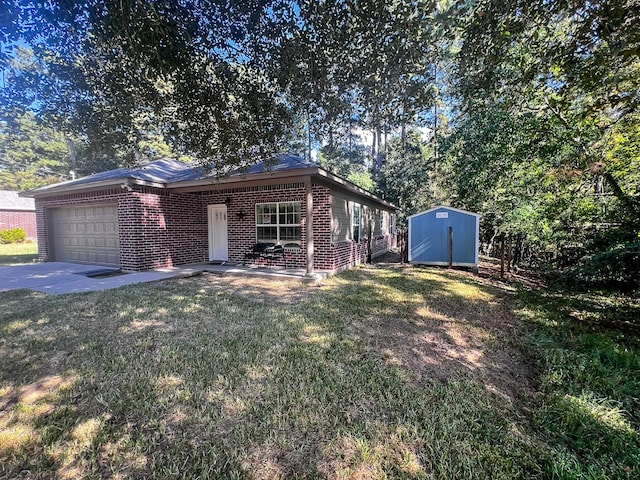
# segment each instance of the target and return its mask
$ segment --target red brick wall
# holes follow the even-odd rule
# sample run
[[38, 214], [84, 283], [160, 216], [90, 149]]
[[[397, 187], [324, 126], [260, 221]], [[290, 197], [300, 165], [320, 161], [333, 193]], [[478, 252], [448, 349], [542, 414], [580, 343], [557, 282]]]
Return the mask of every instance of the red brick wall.
[[[96, 192], [62, 195], [36, 200], [36, 214], [39, 227], [38, 232], [39, 256], [41, 261], [49, 260], [45, 214], [46, 209], [74, 205], [108, 203], [117, 203], [121, 260], [121, 267], [126, 270], [142, 270], [208, 261], [208, 240], [207, 205], [227, 203], [229, 260], [233, 262], [245, 262], [245, 255], [256, 241], [255, 208], [256, 203], [299, 201], [301, 205], [301, 248], [286, 249], [286, 266], [290, 268], [306, 268], [306, 204], [304, 183], [289, 184], [228, 188], [213, 192], [179, 193], [148, 187], [136, 187], [130, 192], [117, 187]], [[314, 269], [333, 270], [366, 261], [366, 243], [343, 242], [331, 244], [331, 191], [329, 187], [314, 184], [312, 190], [314, 198]], [[386, 251], [389, 247], [391, 238], [387, 236], [372, 240], [372, 253]], [[284, 267], [285, 261], [278, 261]]]
[[206, 261], [207, 242], [206, 211], [203, 211], [201, 197], [197, 194], [178, 194], [165, 190], [148, 187], [138, 187], [118, 203], [118, 215], [120, 238], [122, 268], [129, 270], [145, 270]]
[[28, 238], [33, 239], [37, 239], [36, 218], [36, 211], [20, 210], [0, 210], [0, 231], [15, 228], [20, 228], [24, 229]]
[[[360, 243], [356, 243], [352, 241], [347, 241], [331, 244], [331, 254], [334, 259], [334, 264], [333, 269], [338, 269], [353, 266], [367, 261], [367, 238], [362, 238]], [[391, 235], [375, 236], [371, 242], [371, 247], [372, 259], [390, 250], [393, 246], [394, 236]]]
[[61, 195], [44, 199], [36, 199], [36, 214], [39, 227], [38, 232], [39, 260], [44, 261], [50, 260], [46, 219], [46, 208], [52, 208], [76, 205], [90, 205], [102, 203], [117, 203], [120, 251], [121, 255], [120, 261], [122, 269], [136, 271], [204, 261], [207, 247], [206, 214], [203, 214], [200, 195], [194, 194], [175, 194], [165, 190], [146, 187], [134, 187], [134, 191], [130, 192], [119, 188], [102, 190], [97, 192]]
[[[301, 248], [286, 249], [286, 266], [290, 268], [304, 268], [306, 264], [306, 253], [304, 249], [306, 242], [306, 212], [305, 189], [304, 183], [289, 183], [291, 184], [256, 186], [224, 189], [214, 192], [202, 192], [203, 211], [205, 216], [205, 229], [207, 228], [206, 221], [207, 205], [224, 204], [228, 197], [230, 201], [227, 210], [229, 257], [230, 262], [245, 262], [245, 255], [256, 242], [255, 205], [259, 203], [282, 202], [296, 201], [301, 203]], [[284, 266], [285, 262], [279, 259], [274, 265]], [[238, 217], [240, 212], [244, 214], [243, 218]], [[260, 259], [251, 262], [260, 263]], [[205, 233], [205, 242], [208, 235]]]
[[314, 250], [314, 269], [323, 270], [331, 270], [336, 269], [331, 246], [331, 189], [325, 186], [313, 185], [312, 187], [314, 208], [313, 214]]

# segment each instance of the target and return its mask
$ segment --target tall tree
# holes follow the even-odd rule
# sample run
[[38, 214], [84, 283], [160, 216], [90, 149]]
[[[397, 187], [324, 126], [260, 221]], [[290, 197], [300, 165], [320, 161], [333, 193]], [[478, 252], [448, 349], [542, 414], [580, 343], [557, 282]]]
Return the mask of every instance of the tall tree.
[[637, 112], [640, 105], [640, 28], [640, 6], [634, 0], [615, 0], [604, 2], [548, 0], [513, 0], [506, 2], [472, 2], [454, 7], [456, 21], [461, 30], [458, 64], [458, 86], [467, 110], [483, 99], [508, 104], [518, 112], [536, 111], [540, 116], [553, 116], [565, 133], [566, 138], [576, 149], [575, 155], [564, 165], [604, 179], [609, 189], [623, 204], [630, 222], [640, 222], [640, 203], [623, 189], [611, 171], [604, 140], [621, 120]]
[[63, 134], [40, 124], [34, 114], [14, 112], [3, 116], [0, 120], [0, 189], [21, 190], [34, 188], [69, 178], [72, 167], [69, 156], [67, 140]]
[[182, 151], [207, 161], [215, 161], [218, 167], [241, 164], [249, 159], [268, 156], [278, 151], [285, 131], [287, 108], [263, 71], [256, 66], [248, 46], [251, 37], [263, 27], [263, 19], [270, 16], [282, 2], [275, 0], [236, 2], [210, 1], [206, 0], [117, 2], [98, 0], [87, 2], [31, 2], [16, 0], [10, 4], [13, 17], [17, 16], [19, 28], [2, 28], [8, 42], [2, 48], [15, 51], [15, 39], [26, 43], [33, 48], [30, 69], [7, 61], [2, 95], [3, 103], [35, 108], [46, 118], [90, 139], [120, 148], [138, 141], [144, 133], [137, 124], [141, 117], [152, 116], [155, 129]]
[[403, 218], [433, 206], [434, 202], [432, 180], [433, 182], [433, 153], [431, 148], [422, 137], [419, 131], [413, 129], [408, 131], [404, 140], [397, 136], [390, 142], [388, 159], [382, 170], [380, 191], [386, 199], [399, 206], [402, 210], [401, 214]]

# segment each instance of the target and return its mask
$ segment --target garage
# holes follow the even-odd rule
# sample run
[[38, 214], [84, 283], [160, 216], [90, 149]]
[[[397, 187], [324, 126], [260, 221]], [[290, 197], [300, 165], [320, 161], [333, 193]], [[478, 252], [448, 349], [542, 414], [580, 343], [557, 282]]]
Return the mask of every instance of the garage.
[[120, 258], [119, 239], [116, 204], [106, 204], [105, 205], [77, 206], [52, 209], [50, 219], [51, 237], [53, 248], [53, 260], [58, 261], [98, 264], [101, 265], [120, 266]]

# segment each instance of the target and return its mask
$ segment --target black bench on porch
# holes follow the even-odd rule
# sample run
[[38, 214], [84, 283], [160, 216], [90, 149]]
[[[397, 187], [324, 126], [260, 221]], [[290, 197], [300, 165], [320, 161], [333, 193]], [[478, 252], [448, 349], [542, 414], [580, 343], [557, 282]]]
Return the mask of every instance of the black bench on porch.
[[286, 259], [284, 247], [281, 245], [273, 243], [257, 243], [252, 246], [250, 251], [245, 254], [245, 260], [251, 260], [264, 259], [269, 267], [269, 263], [279, 259], [283, 259], [286, 269]]

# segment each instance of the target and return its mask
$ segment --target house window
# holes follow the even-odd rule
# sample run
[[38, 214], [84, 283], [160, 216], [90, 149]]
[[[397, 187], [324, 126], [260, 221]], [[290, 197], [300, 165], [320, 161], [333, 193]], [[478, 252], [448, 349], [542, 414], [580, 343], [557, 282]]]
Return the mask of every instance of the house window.
[[256, 204], [256, 238], [258, 243], [279, 243], [284, 245], [291, 244], [299, 245], [301, 240], [301, 211], [300, 202], [276, 202], [276, 203]]
[[360, 237], [361, 209], [361, 205], [354, 204], [352, 214], [352, 239], [355, 243], [360, 241]]

